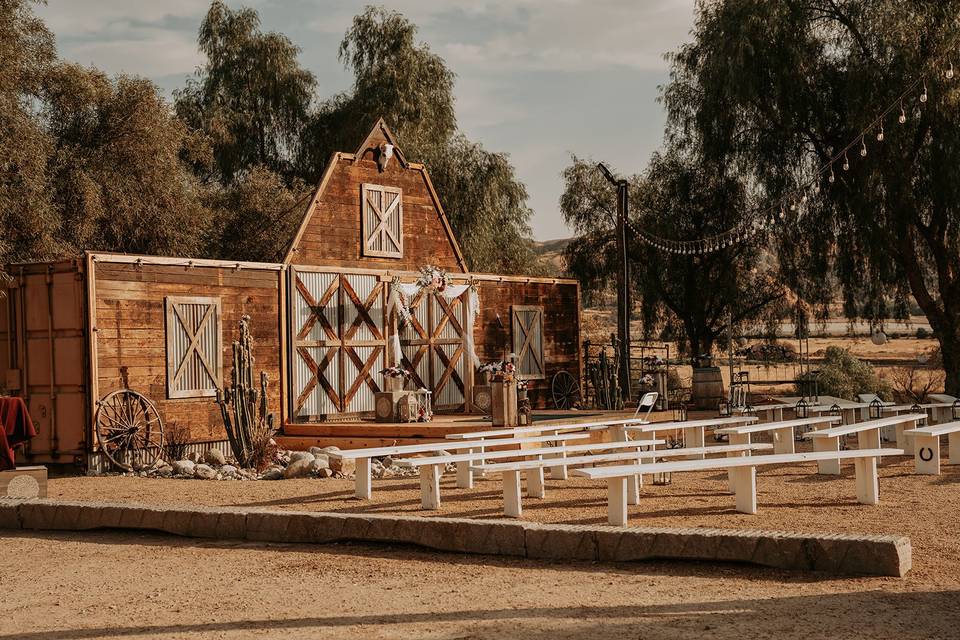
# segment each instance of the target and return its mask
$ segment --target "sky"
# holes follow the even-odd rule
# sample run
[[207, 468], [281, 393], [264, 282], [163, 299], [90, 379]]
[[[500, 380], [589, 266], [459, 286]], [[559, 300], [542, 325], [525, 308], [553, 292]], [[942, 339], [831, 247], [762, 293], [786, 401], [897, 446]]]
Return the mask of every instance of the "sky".
[[[463, 133], [489, 150], [508, 153], [520, 179], [527, 186], [534, 215], [531, 224], [536, 240], [569, 237], [557, 203], [564, 187], [561, 175], [572, 154], [604, 161], [623, 174], [639, 173], [662, 141], [665, 113], [656, 99], [669, 74], [664, 56], [689, 39], [695, 0], [518, 0], [510, 3], [480, 0], [398, 0], [382, 4], [405, 15], [419, 26], [419, 35], [457, 74], [455, 93], [458, 122]], [[196, 47], [197, 28], [210, 3], [206, 0], [49, 0], [35, 9], [56, 35], [61, 57], [113, 73], [137, 74], [154, 80], [169, 97], [203, 61]], [[301, 48], [300, 62], [317, 76], [319, 96], [325, 97], [349, 88], [352, 78], [337, 59], [337, 47], [351, 20], [368, 3], [327, 0], [227, 0], [230, 7], [249, 6], [259, 10], [263, 29], [282, 32]]]

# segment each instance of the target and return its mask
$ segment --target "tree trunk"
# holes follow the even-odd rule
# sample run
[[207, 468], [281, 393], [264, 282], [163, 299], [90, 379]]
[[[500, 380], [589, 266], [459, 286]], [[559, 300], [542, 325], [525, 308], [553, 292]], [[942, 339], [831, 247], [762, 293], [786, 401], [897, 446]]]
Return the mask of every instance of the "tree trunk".
[[960, 332], [955, 331], [951, 333], [944, 332], [938, 335], [941, 350], [943, 367], [945, 374], [945, 393], [952, 395], [956, 397], [960, 397]]

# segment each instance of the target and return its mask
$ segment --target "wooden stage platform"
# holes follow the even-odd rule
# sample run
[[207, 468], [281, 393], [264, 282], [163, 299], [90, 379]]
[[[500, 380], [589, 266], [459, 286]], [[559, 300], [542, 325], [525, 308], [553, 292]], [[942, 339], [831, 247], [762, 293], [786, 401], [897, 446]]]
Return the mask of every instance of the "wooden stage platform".
[[[305, 450], [312, 446], [324, 447], [335, 446], [345, 449], [399, 445], [443, 440], [448, 434], [493, 429], [490, 417], [460, 414], [438, 414], [429, 423], [379, 423], [372, 420], [355, 422], [291, 423], [285, 424], [282, 434], [276, 437], [279, 446], [293, 450]], [[562, 424], [595, 421], [603, 417], [615, 418], [632, 417], [633, 410], [625, 412], [594, 410], [571, 411], [553, 410], [540, 410], [533, 413], [534, 424]], [[655, 421], [668, 421], [672, 419], [672, 411], [653, 412], [651, 419]]]

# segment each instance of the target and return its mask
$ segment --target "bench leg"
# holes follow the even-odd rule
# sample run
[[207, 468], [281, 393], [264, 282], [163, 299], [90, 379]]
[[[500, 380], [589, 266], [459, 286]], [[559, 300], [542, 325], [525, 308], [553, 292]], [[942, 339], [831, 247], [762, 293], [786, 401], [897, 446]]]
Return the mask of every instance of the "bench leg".
[[880, 435], [880, 429], [870, 429], [870, 430], [858, 432], [857, 436], [858, 448], [862, 450], [871, 449], [877, 449], [881, 448]]
[[[704, 427], [685, 427], [683, 430], [684, 446], [687, 448], [700, 448], [705, 446]], [[693, 456], [689, 459], [705, 459], [705, 454], [701, 454]]]
[[440, 507], [440, 499], [439, 480], [441, 475], [440, 470], [440, 465], [423, 465], [420, 469], [421, 501], [423, 510], [438, 510]]
[[[568, 478], [567, 466], [554, 466], [549, 468], [550, 476], [552, 479], [565, 480]], [[566, 456], [565, 452], [561, 452], [558, 454], [552, 454], [545, 457], [550, 458], [565, 458]], [[553, 432], [548, 435], [557, 435], [557, 432]]]
[[783, 428], [774, 430], [773, 435], [774, 442], [773, 445], [775, 454], [791, 454], [795, 453], [794, 435], [794, 431], [792, 427], [785, 427]]
[[756, 470], [754, 466], [730, 469], [730, 472], [734, 477], [736, 510], [742, 513], [755, 514], [757, 510], [756, 485]]
[[[839, 452], [839, 437], [822, 438], [813, 438], [813, 445], [814, 451], [828, 451]], [[817, 461], [819, 474], [836, 475], [841, 475], [839, 458], [834, 459], [824, 460]]]
[[[480, 470], [473, 471], [474, 478], [481, 478], [485, 477], [485, 471]], [[482, 446], [472, 450], [474, 452], [482, 455], [485, 451], [485, 447]], [[483, 459], [479, 459], [481, 464], [485, 464], [487, 460]]]
[[912, 454], [912, 451], [907, 451], [907, 439], [904, 433], [906, 425], [902, 423], [895, 425], [896, 441], [896, 448], [904, 449], [905, 453]]
[[858, 502], [862, 504], [877, 504], [879, 501], [879, 489], [877, 469], [877, 460], [874, 456], [869, 458], [855, 458], [855, 473], [857, 497]]
[[457, 488], [470, 489], [474, 488], [474, 482], [473, 473], [471, 467], [471, 462], [467, 461], [456, 463], [456, 484]]
[[939, 436], [913, 436], [915, 452], [915, 469], [917, 474], [936, 475], [940, 475], [940, 440]]
[[543, 498], [545, 494], [544, 472], [543, 467], [536, 467], [538, 468], [526, 470], [526, 484], [528, 497], [537, 498]]
[[356, 460], [355, 481], [355, 497], [359, 499], [370, 499], [372, 494], [371, 458], [359, 458]]
[[640, 498], [640, 489], [639, 476], [637, 475], [626, 478], [627, 494], [627, 500], [629, 505], [638, 505]]
[[502, 476], [504, 495], [504, 511], [506, 516], [518, 518], [522, 516], [522, 509], [520, 479], [520, 472], [516, 470], [511, 470], [502, 472]]
[[954, 465], [955, 464], [960, 464], [960, 432], [954, 432], [949, 434], [948, 435], [948, 464]]
[[[729, 434], [729, 445], [747, 445], [751, 443], [751, 436], [748, 432], [747, 434]], [[730, 493], [736, 493], [737, 477], [735, 473], [736, 469], [729, 469], [727, 473], [728, 477], [728, 488]], [[741, 452], [728, 452], [727, 457], [739, 457], [749, 455], [746, 450]]]
[[627, 477], [608, 478], [608, 523], [614, 526], [626, 526], [627, 522]]

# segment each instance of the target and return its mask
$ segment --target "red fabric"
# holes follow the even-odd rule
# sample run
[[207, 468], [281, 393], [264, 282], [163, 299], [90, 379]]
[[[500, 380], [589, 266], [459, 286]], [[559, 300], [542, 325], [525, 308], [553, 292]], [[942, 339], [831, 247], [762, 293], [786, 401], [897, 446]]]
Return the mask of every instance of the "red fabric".
[[37, 432], [31, 419], [25, 401], [20, 397], [0, 397], [0, 447], [0, 470], [15, 469], [15, 456], [13, 448], [20, 445], [36, 436]]

